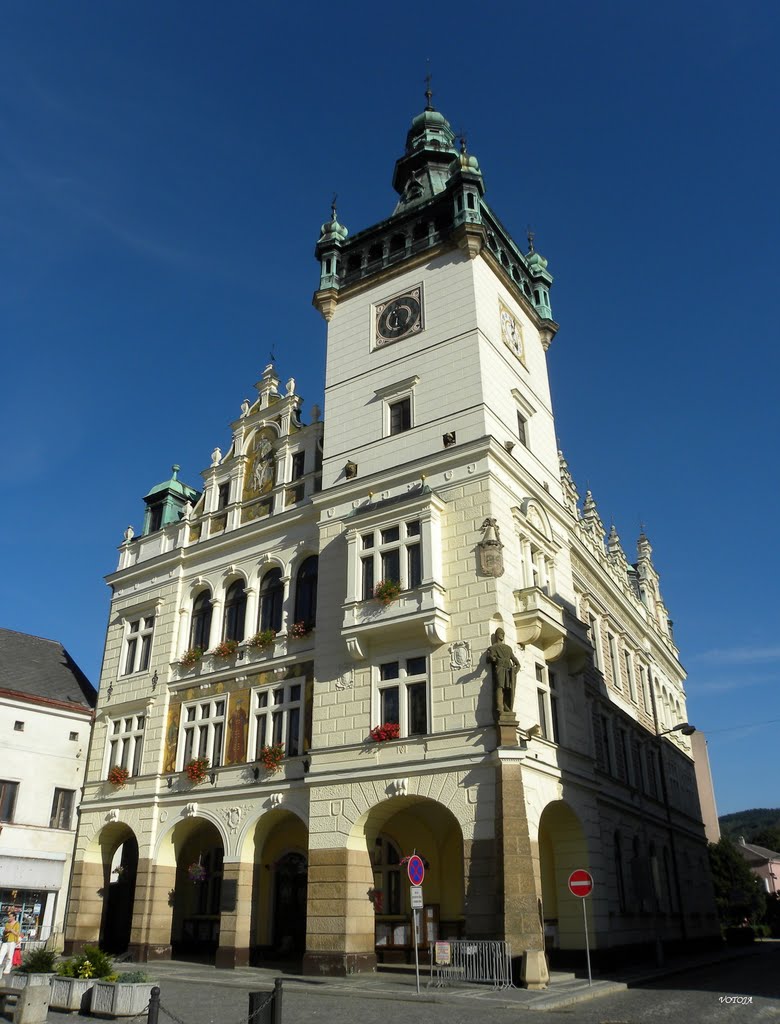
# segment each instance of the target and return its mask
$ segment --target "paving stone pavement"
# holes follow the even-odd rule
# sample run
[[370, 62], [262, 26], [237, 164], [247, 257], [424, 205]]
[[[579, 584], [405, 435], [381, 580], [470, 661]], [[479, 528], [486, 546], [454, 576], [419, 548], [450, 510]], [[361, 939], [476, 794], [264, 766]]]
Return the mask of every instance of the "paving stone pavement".
[[[521, 988], [498, 990], [484, 985], [427, 987], [427, 978], [421, 975], [421, 992], [417, 994], [414, 974], [383, 972], [340, 978], [311, 978], [270, 968], [242, 968], [221, 971], [206, 965], [173, 961], [157, 962], [142, 966], [161, 990], [161, 1010], [159, 1024], [247, 1024], [250, 991], [271, 992], [276, 977], [283, 977], [283, 1024], [307, 1024], [311, 1021], [337, 1021], [344, 1024], [364, 1024], [380, 1015], [391, 1017], [393, 1024], [474, 1024], [475, 1016], [494, 1022], [516, 1020], [518, 1011], [552, 1011], [621, 991], [638, 982], [664, 977], [699, 966], [752, 954], [750, 949], [678, 959], [660, 968], [639, 967], [604, 978], [595, 978], [591, 987], [586, 978], [567, 974], [553, 974], [548, 990], [533, 993]], [[95, 1024], [96, 1018], [50, 1011], [47, 1024]], [[146, 1014], [138, 1018], [122, 1018], [128, 1024], [143, 1024]], [[377, 1000], [390, 1004], [386, 1011], [377, 1006]]]

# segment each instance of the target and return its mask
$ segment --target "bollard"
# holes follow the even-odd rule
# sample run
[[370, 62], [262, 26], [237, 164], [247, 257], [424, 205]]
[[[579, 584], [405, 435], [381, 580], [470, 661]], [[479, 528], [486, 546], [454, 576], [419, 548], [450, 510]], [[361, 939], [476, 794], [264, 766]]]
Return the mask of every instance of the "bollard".
[[276, 978], [274, 984], [274, 1005], [273, 1024], [282, 1024], [282, 978]]
[[160, 1005], [160, 988], [156, 986], [151, 989], [148, 1010], [148, 1024], [158, 1024], [159, 1011]]

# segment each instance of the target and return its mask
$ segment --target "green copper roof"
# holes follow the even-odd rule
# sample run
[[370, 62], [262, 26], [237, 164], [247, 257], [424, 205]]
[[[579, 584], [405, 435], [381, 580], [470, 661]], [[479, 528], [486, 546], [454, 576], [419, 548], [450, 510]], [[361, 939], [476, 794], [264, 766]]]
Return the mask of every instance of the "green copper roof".
[[172, 467], [172, 475], [170, 479], [159, 484], [154, 487], [144, 497], [145, 501], [163, 492], [171, 493], [182, 497], [186, 500], [191, 500], [200, 493], [179, 480], [178, 476], [181, 466], [174, 464]]
[[443, 115], [429, 106], [414, 118], [406, 137], [405, 154], [396, 163], [392, 185], [401, 197], [393, 213], [403, 212], [413, 206], [429, 200], [445, 190], [449, 175], [449, 166], [458, 155], [455, 146], [455, 136], [449, 123]]

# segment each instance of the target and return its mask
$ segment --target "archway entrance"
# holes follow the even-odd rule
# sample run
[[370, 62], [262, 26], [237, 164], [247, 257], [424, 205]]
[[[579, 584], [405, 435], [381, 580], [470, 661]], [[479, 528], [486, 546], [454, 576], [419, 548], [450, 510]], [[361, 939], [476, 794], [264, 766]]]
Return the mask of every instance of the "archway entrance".
[[120, 954], [127, 951], [130, 941], [138, 861], [138, 843], [134, 836], [129, 836], [116, 849], [111, 861], [108, 884], [105, 889], [104, 904], [99, 943], [101, 948], [109, 953]]
[[302, 956], [305, 950], [306, 931], [307, 865], [306, 857], [299, 853], [291, 852], [286, 854], [277, 862], [274, 876], [273, 945], [277, 956]]
[[[581, 901], [570, 893], [567, 882], [569, 875], [578, 868], [590, 870], [590, 859], [584, 833], [578, 817], [567, 803], [561, 800], [547, 805], [542, 814], [539, 827], [539, 850], [546, 951], [552, 956], [556, 950], [583, 949], [584, 942]], [[591, 940], [594, 941], [591, 927]]]
[[221, 885], [222, 881], [223, 845], [218, 831], [211, 823], [200, 820], [193, 823], [192, 830], [177, 843], [176, 878], [173, 899], [171, 946], [173, 958], [213, 963], [219, 942]]
[[299, 960], [305, 952], [308, 884], [308, 832], [304, 823], [292, 812], [280, 808], [265, 813], [258, 821], [248, 842], [254, 849], [247, 848], [247, 858], [255, 861], [250, 928], [250, 955], [253, 963], [260, 964], [282, 960]]
[[458, 821], [447, 808], [433, 800], [411, 796], [394, 798], [373, 808], [364, 818], [362, 827], [373, 872], [373, 886], [366, 896], [373, 903], [375, 946], [378, 964], [413, 962], [413, 923], [405, 861], [415, 851], [422, 857], [426, 868], [420, 942], [424, 958], [431, 944], [439, 939], [455, 939], [462, 936], [464, 925], [464, 856], [463, 835]]

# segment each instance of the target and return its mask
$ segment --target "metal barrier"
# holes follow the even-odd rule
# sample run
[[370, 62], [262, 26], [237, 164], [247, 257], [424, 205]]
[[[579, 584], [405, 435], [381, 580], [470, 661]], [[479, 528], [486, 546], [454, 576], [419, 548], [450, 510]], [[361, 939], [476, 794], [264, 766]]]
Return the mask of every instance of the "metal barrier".
[[512, 988], [511, 944], [504, 941], [492, 940], [451, 940], [447, 942], [435, 943], [431, 945], [431, 979], [428, 986], [441, 987], [457, 982], [490, 984], [497, 988]]

